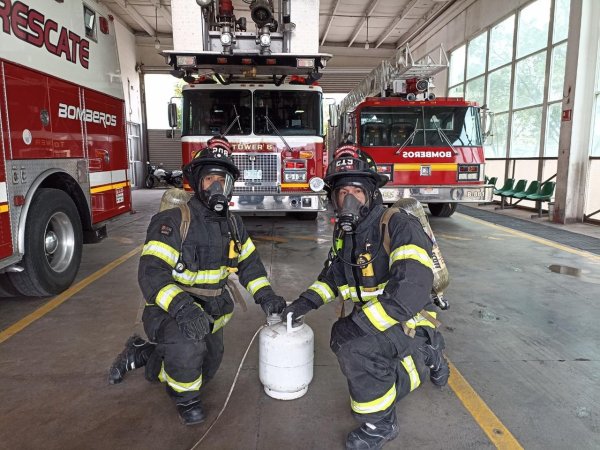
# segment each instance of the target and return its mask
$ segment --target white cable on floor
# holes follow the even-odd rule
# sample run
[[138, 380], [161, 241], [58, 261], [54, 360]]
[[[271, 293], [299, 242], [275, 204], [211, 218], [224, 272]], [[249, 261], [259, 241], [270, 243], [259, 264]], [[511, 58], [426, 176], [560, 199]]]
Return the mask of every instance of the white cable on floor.
[[194, 450], [201, 443], [211, 430], [218, 420], [226, 408], [230, 399], [233, 390], [235, 386], [242, 367], [249, 350], [253, 343], [260, 330], [267, 325], [261, 325], [257, 330], [250, 341], [246, 350], [242, 358], [240, 363], [236, 374], [226, 399], [224, 404], [221, 410], [213, 422], [203, 435], [194, 445], [190, 450]]

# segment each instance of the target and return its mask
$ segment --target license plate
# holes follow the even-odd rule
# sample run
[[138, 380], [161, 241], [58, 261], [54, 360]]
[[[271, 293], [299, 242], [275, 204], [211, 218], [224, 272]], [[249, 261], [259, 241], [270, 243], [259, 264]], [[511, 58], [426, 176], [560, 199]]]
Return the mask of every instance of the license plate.
[[262, 170], [258, 169], [251, 169], [247, 170], [244, 170], [244, 179], [249, 180], [258, 180], [262, 179]]
[[383, 190], [382, 193], [383, 200], [395, 200], [396, 198], [396, 193], [393, 191], [387, 190]]
[[467, 192], [466, 190], [465, 196], [468, 198], [478, 198], [476, 199], [484, 198], [485, 196], [485, 191], [483, 190], [468, 190]]
[[437, 188], [421, 188], [421, 194], [428, 195], [436, 195], [439, 193], [439, 189]]

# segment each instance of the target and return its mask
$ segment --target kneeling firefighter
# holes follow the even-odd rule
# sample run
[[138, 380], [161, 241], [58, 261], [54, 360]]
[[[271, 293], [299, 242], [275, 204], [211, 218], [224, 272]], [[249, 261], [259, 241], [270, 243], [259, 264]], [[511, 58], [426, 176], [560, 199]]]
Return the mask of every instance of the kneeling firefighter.
[[109, 383], [121, 382], [126, 371], [146, 365], [146, 379], [165, 382], [168, 394], [174, 399], [182, 422], [188, 425], [202, 422], [205, 416], [199, 399], [202, 386], [214, 377], [223, 357], [223, 328], [231, 318], [234, 307], [230, 292], [235, 290], [233, 284], [227, 283], [229, 274], [237, 272], [240, 282], [251, 294], [267, 315], [281, 312], [285, 307], [285, 300], [275, 294], [266, 276], [266, 272], [253, 243], [239, 217], [229, 214], [228, 207], [234, 184], [240, 173], [230, 156], [231, 147], [224, 137], [210, 139], [207, 147], [198, 152], [190, 163], [184, 167], [184, 175], [195, 194], [187, 204], [157, 213], [151, 220], [139, 265], [139, 284], [146, 301], [143, 317], [144, 328], [150, 343], [135, 335], [129, 339], [124, 350], [114, 362], [109, 375]]
[[340, 296], [354, 301], [354, 309], [348, 316], [340, 318], [332, 328], [330, 345], [348, 382], [353, 415], [362, 425], [347, 435], [346, 449], [378, 449], [398, 435], [395, 407], [397, 401], [419, 386], [427, 375], [435, 385], [446, 385], [449, 375], [448, 365], [443, 356], [444, 340], [436, 328], [439, 324], [430, 296], [433, 278], [431, 253], [432, 243], [417, 218], [402, 210], [385, 209], [379, 189], [388, 180], [378, 173], [375, 164], [369, 156], [352, 145], [342, 145], [336, 152], [324, 178], [337, 218], [330, 255], [318, 279], [290, 305], [284, 311], [284, 318], [291, 311], [296, 319]]

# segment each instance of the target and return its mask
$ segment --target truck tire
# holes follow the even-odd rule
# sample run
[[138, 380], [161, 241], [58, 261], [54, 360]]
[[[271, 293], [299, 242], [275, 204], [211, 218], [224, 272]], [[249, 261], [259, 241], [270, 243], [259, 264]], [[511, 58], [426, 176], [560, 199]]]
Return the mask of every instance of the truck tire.
[[0, 298], [16, 297], [20, 295], [18, 291], [14, 287], [12, 283], [9, 278], [7, 273], [0, 273]]
[[428, 203], [428, 207], [432, 215], [438, 217], [450, 217], [456, 210], [458, 203]]
[[22, 295], [39, 297], [58, 294], [68, 288], [74, 280], [79, 268], [82, 252], [82, 228], [80, 218], [76, 207], [72, 199], [64, 192], [58, 189], [40, 188], [34, 197], [30, 206], [25, 229], [25, 250], [23, 259], [20, 264], [25, 270], [21, 272], [8, 274], [11, 282]]

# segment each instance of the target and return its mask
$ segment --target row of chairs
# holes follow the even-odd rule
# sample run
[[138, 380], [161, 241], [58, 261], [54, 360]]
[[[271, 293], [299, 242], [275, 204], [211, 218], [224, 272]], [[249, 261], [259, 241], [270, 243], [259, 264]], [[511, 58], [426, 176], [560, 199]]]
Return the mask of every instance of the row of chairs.
[[[494, 195], [501, 196], [501, 208], [504, 208], [505, 204], [507, 198], [516, 199], [518, 200], [510, 206], [514, 206], [523, 200], [527, 200], [536, 201], [538, 206], [538, 216], [542, 216], [542, 206], [544, 202], [550, 202], [554, 193], [556, 183], [552, 181], [541, 182], [533, 179], [527, 186], [528, 181], [525, 179], [516, 180], [513, 178], [507, 178], [502, 187], [498, 189], [494, 188]], [[488, 180], [488, 184], [496, 185], [497, 177], [492, 177]]]

